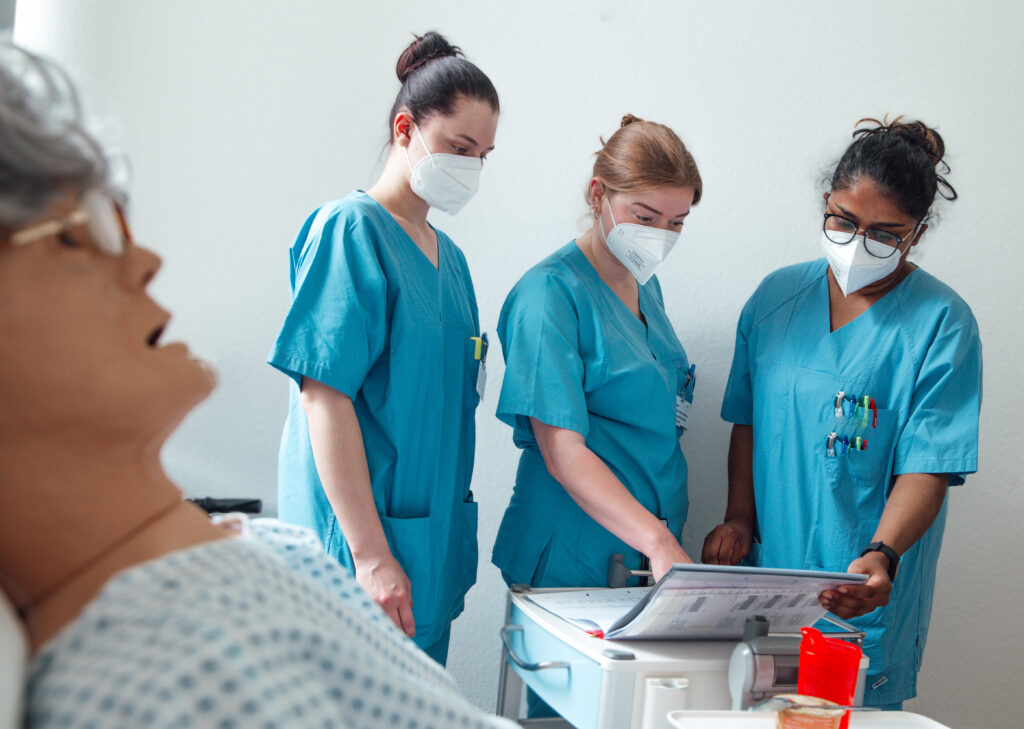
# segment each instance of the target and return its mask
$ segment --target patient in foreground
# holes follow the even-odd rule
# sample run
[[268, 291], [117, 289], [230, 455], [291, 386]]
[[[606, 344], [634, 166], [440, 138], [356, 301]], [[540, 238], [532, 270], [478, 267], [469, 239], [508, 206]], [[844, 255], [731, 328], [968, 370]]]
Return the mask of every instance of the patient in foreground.
[[83, 128], [73, 89], [57, 68], [9, 45], [0, 49], [0, 511], [0, 585], [23, 621], [32, 647], [26, 721], [32, 727], [450, 727], [514, 726], [475, 709], [460, 695], [451, 677], [403, 635], [340, 566], [326, 556], [312, 533], [269, 520], [215, 524], [183, 497], [163, 471], [159, 456], [163, 443], [187, 413], [213, 390], [214, 376], [180, 344], [161, 341], [170, 315], [150, 298], [146, 288], [161, 266], [158, 257], [133, 241], [103, 150]]

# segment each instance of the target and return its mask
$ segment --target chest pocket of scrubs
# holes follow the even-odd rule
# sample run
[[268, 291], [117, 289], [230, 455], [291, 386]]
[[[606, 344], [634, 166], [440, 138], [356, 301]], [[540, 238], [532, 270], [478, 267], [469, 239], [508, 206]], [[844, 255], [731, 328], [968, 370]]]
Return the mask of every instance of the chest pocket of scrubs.
[[694, 397], [695, 377], [691, 375], [691, 371], [686, 359], [680, 358], [673, 361], [676, 372], [676, 388], [677, 392], [674, 399], [676, 434], [680, 438], [690, 426], [689, 419]]
[[[897, 411], [880, 409], [877, 412], [877, 427], [871, 427], [870, 423], [866, 425], [859, 425], [850, 418], [836, 423], [836, 432], [851, 438], [858, 435], [868, 443], [865, 450], [854, 450], [851, 446], [843, 456], [841, 447], [837, 449], [835, 456], [823, 455], [826, 463], [826, 469], [832, 477], [833, 486], [840, 488], [847, 482], [852, 481], [862, 484], [878, 485], [887, 473], [894, 449], [895, 428], [897, 419]], [[889, 484], [885, 484], [887, 493]], [[825, 453], [824, 444], [821, 452]]]
[[472, 326], [446, 325], [453, 328], [453, 336], [464, 336], [463, 345], [462, 365], [464, 369], [463, 380], [463, 406], [467, 409], [475, 409], [479, 403], [480, 397], [477, 388], [477, 382], [479, 374], [479, 369], [482, 365], [483, 360], [477, 360], [475, 355], [477, 344]]

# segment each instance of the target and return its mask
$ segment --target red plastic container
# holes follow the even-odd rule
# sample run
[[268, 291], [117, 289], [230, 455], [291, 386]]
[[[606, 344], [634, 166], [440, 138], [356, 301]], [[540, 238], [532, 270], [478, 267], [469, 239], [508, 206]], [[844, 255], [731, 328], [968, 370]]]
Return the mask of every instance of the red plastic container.
[[[805, 627], [800, 630], [803, 636], [801, 640], [797, 689], [799, 694], [813, 696], [829, 700], [841, 705], [853, 705], [858, 673], [863, 652], [860, 647], [848, 641], [824, 637], [816, 628]], [[839, 729], [847, 729], [850, 711], [846, 711]]]

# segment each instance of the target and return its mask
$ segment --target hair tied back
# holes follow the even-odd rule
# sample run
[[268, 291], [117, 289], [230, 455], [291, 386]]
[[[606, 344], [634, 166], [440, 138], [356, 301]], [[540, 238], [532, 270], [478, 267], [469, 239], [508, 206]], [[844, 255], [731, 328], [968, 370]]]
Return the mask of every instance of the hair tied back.
[[627, 113], [622, 118], [620, 124], [620, 128], [625, 127], [635, 122], [643, 122], [644, 120], [631, 114]]
[[432, 61], [443, 58], [463, 55], [460, 48], [451, 44], [437, 32], [431, 31], [422, 36], [415, 36], [415, 40], [410, 44], [400, 56], [396, 65], [396, 73], [400, 82], [404, 84], [410, 75]]
[[881, 121], [874, 118], [863, 118], [858, 121], [852, 134], [854, 140], [841, 158], [832, 176], [831, 188], [835, 190], [846, 189], [857, 178], [863, 175], [869, 177], [888, 191], [903, 211], [921, 220], [925, 219], [937, 194], [948, 201], [957, 199], [957, 193], [944, 176], [951, 170], [944, 160], [945, 144], [938, 132], [920, 121], [904, 121], [905, 117], [897, 116], [891, 120], [887, 114]]
[[948, 174], [949, 168], [944, 161], [945, 147], [941, 136], [935, 131], [922, 122], [918, 121], [903, 122], [904, 116], [899, 114], [890, 122], [887, 115], [882, 121], [872, 118], [861, 118], [854, 127], [860, 127], [861, 124], [874, 124], [874, 128], [857, 128], [853, 133], [854, 137], [884, 133], [890, 133], [903, 135], [908, 139], [922, 148], [936, 167], [942, 164], [942, 171]]

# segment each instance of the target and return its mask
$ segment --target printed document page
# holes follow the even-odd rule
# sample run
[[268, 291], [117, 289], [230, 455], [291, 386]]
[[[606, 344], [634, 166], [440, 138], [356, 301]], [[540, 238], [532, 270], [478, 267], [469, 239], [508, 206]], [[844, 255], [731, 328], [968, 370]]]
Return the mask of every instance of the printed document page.
[[624, 615], [630, 611], [653, 587], [638, 587], [632, 588], [581, 590], [529, 593], [528, 599], [548, 611], [576, 625], [586, 632], [603, 635]]
[[817, 599], [822, 591], [843, 584], [858, 584], [866, 581], [866, 575], [799, 570], [676, 564], [653, 588], [596, 589], [530, 594], [531, 601], [596, 635], [611, 639], [643, 639], [660, 640], [683, 639], [741, 639], [747, 618], [757, 615], [767, 617], [772, 633], [796, 633], [802, 626], [812, 625], [826, 613]]

